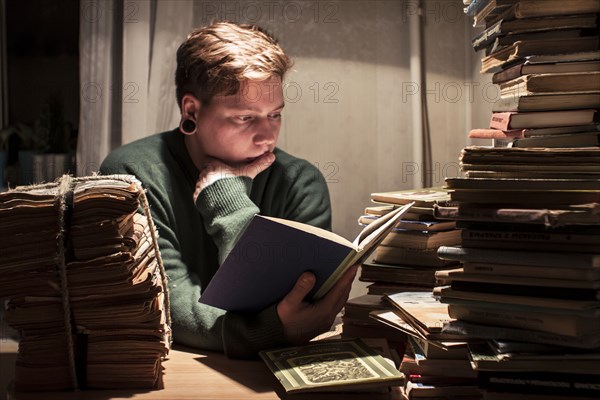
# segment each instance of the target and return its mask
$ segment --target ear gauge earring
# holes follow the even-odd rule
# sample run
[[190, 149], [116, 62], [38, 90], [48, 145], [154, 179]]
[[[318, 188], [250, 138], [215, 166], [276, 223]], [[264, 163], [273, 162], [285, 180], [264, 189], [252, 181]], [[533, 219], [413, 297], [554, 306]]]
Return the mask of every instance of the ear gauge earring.
[[180, 123], [180, 127], [179, 128], [182, 133], [187, 135], [191, 135], [195, 133], [196, 129], [196, 125], [195, 122], [190, 119], [182, 119]]

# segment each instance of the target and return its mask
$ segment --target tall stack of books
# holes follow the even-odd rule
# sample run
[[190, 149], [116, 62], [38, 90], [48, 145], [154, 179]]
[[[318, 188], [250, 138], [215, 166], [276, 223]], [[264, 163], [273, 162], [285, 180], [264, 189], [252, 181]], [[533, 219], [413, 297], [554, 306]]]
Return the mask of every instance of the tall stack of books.
[[452, 218], [462, 231], [462, 246], [441, 246], [437, 251], [441, 258], [462, 262], [460, 269], [438, 272], [437, 276], [450, 284], [434, 288], [434, 292], [447, 307], [451, 320], [443, 329], [445, 333], [462, 334], [469, 343], [469, 356], [486, 399], [519, 399], [526, 395], [536, 399], [584, 397], [597, 398], [600, 365], [600, 152], [595, 114], [600, 104], [600, 82], [597, 53], [598, 43], [597, 18], [600, 2], [583, 0], [563, 1], [546, 0], [472, 1], [467, 10], [492, 38], [481, 47], [489, 53], [483, 59], [482, 73], [493, 73], [503, 96], [495, 106], [487, 137], [508, 141], [507, 147], [468, 147], [462, 150], [460, 161], [467, 178], [446, 178], [446, 187], [456, 205], [437, 207], [434, 214], [439, 218]]
[[138, 181], [129, 176], [73, 178], [64, 176], [55, 183], [19, 188], [0, 194], [0, 298], [8, 299], [5, 317], [8, 324], [20, 333], [19, 350], [16, 363], [14, 387], [18, 391], [39, 391], [96, 388], [158, 388], [161, 384], [161, 363], [170, 348], [170, 325], [166, 279], [156, 240], [157, 235], [145, 202], [145, 195]]
[[[436, 211], [439, 218], [446, 216], [456, 219], [463, 236], [462, 246], [443, 246], [438, 249], [439, 257], [462, 262], [461, 268], [436, 273], [439, 278], [449, 281], [449, 285], [436, 287], [433, 292], [448, 306], [449, 315], [456, 320], [446, 326], [446, 332], [465, 334], [467, 338], [488, 339], [481, 345], [470, 347], [473, 366], [479, 373], [480, 383], [489, 393], [507, 391], [528, 393], [533, 392], [585, 396], [598, 396], [598, 388], [588, 383], [600, 381], [600, 250], [600, 181], [596, 179], [453, 178], [446, 181], [452, 196], [459, 204], [453, 207], [439, 207]], [[462, 153], [501, 154], [505, 157], [543, 153], [545, 149], [467, 149]], [[579, 162], [600, 162], [600, 149], [590, 150], [596, 157], [580, 157]], [[480, 157], [488, 163], [491, 157]]]
[[466, 9], [466, 13], [474, 17], [475, 24], [484, 30], [472, 40], [475, 51], [484, 51], [481, 73], [493, 73], [492, 82], [498, 86], [499, 99], [495, 102], [489, 127], [482, 129], [473, 129], [468, 136], [476, 139], [491, 138], [498, 147], [580, 147], [600, 145], [599, 128], [594, 119], [595, 110], [600, 106], [600, 59], [597, 15], [600, 11], [600, 3], [594, 0], [477, 0], [470, 3]]

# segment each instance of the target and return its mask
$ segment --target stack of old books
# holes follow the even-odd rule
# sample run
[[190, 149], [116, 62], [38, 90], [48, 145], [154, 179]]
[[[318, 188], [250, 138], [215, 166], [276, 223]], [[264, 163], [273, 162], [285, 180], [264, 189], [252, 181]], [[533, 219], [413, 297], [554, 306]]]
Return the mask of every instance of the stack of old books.
[[5, 317], [8, 324], [20, 333], [19, 351], [16, 362], [14, 388], [18, 391], [39, 391], [96, 388], [158, 388], [161, 383], [161, 362], [170, 348], [170, 335], [166, 279], [156, 240], [157, 235], [150, 217], [141, 185], [132, 176], [73, 178], [64, 175], [57, 183], [19, 188], [0, 194], [0, 298], [8, 299]]
[[597, 15], [600, 11], [600, 2], [593, 0], [479, 0], [471, 2], [466, 11], [483, 31], [472, 40], [475, 51], [484, 51], [481, 73], [493, 73], [492, 82], [498, 86], [499, 97], [493, 106], [493, 114], [488, 128], [471, 130], [469, 136], [476, 139], [493, 138], [496, 146], [531, 147], [582, 147], [599, 145], [599, 129], [594, 120], [595, 110], [600, 106], [600, 59]]
[[461, 168], [467, 177], [446, 179], [446, 186], [455, 205], [436, 207], [435, 214], [438, 218], [452, 218], [462, 232], [462, 246], [441, 246], [437, 252], [441, 258], [461, 262], [460, 268], [437, 272], [437, 277], [448, 283], [435, 288], [434, 293], [447, 307], [452, 320], [445, 325], [443, 332], [463, 335], [468, 342], [469, 356], [486, 399], [545, 399], [581, 397], [598, 397], [600, 362], [600, 153], [596, 119], [600, 98], [597, 14], [600, 10], [599, 1], [477, 0], [467, 6], [467, 12], [484, 31], [474, 39], [475, 49], [487, 51], [482, 63], [482, 73], [494, 73], [493, 82], [500, 85], [501, 98], [494, 104], [492, 120], [488, 129], [470, 131], [470, 138], [496, 138], [496, 147], [466, 147], [460, 155]]
[[435, 271], [447, 268], [454, 263], [437, 257], [437, 248], [443, 245], [456, 245], [460, 243], [460, 231], [456, 229], [454, 222], [446, 220], [442, 221], [433, 216], [433, 205], [451, 205], [450, 197], [446, 188], [428, 188], [376, 193], [371, 193], [371, 199], [377, 206], [366, 207], [364, 215], [359, 218], [359, 224], [367, 224], [390, 210], [410, 202], [415, 202], [402, 220], [375, 250], [374, 257], [362, 265], [360, 280], [373, 283], [369, 286], [369, 293], [378, 294], [393, 292], [422, 290], [430, 292], [435, 284]]
[[430, 292], [401, 292], [384, 296], [392, 309], [372, 312], [370, 317], [388, 326], [405, 333], [408, 337], [408, 345], [399, 369], [407, 376], [405, 391], [408, 399], [425, 398], [464, 399], [481, 399], [481, 392], [477, 384], [477, 375], [470, 364], [468, 357], [467, 346], [463, 336], [444, 332], [443, 327], [451, 321], [448, 311], [448, 306], [439, 302]]
[[[480, 383], [493, 397], [495, 392], [548, 393], [579, 396], [598, 395], [598, 387], [589, 383], [600, 380], [600, 211], [600, 179], [453, 178], [446, 181], [452, 197], [460, 203], [454, 207], [439, 207], [437, 215], [455, 218], [463, 236], [462, 246], [443, 246], [438, 249], [439, 257], [462, 262], [461, 268], [436, 273], [439, 278], [449, 281], [449, 285], [436, 287], [434, 291], [448, 307], [449, 315], [456, 320], [446, 325], [447, 332], [466, 334], [467, 338], [481, 338], [489, 341], [469, 348], [474, 368], [479, 372]], [[514, 149], [489, 149], [505, 155], [515, 153], [529, 154], [533, 149]], [[600, 166], [600, 149], [595, 149], [595, 162]], [[583, 156], [580, 162], [591, 161]], [[512, 398], [503, 393], [506, 400]]]
[[437, 220], [433, 215], [433, 204], [449, 205], [449, 196], [447, 190], [440, 188], [428, 188], [424, 189], [375, 193], [371, 193], [371, 199], [376, 205], [366, 207], [364, 214], [359, 219], [359, 225], [366, 226], [396, 208], [414, 202], [414, 204], [401, 220], [376, 249], [373, 257], [363, 263], [359, 279], [364, 282], [369, 282], [368, 294], [349, 299], [345, 307], [343, 318], [343, 336], [348, 337], [385, 337], [402, 351], [406, 338], [404, 333], [390, 327], [382, 325], [370, 317], [369, 312], [392, 308], [382, 296], [387, 293], [395, 293], [405, 291], [422, 291], [430, 293], [435, 285], [435, 271], [451, 268], [456, 262], [439, 259], [437, 255], [437, 248], [443, 245], [460, 244], [460, 231], [456, 229], [454, 222]]
[[342, 337], [347, 338], [385, 338], [395, 350], [401, 353], [404, 351], [406, 340], [406, 334], [390, 327], [382, 325], [371, 317], [371, 312], [391, 310], [391, 306], [386, 302], [382, 295], [374, 294], [367, 294], [349, 299], [345, 305], [342, 317]]

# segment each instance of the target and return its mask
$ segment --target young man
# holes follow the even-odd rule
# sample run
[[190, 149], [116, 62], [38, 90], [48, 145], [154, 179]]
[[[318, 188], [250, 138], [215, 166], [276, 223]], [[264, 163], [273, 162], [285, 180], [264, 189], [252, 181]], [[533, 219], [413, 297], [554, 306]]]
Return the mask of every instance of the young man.
[[329, 194], [323, 176], [314, 166], [275, 147], [279, 134], [284, 103], [282, 81], [291, 63], [274, 38], [258, 27], [221, 22], [192, 32], [177, 51], [176, 95], [182, 113], [179, 129], [154, 135], [121, 147], [109, 155], [100, 168], [102, 174], [126, 173], [136, 175], [146, 189], [154, 221], [159, 231], [159, 246], [168, 277], [174, 340], [185, 345], [224, 352], [232, 357], [254, 357], [260, 349], [303, 343], [328, 329], [347, 299], [357, 267], [351, 268], [327, 295], [315, 303], [303, 302], [316, 280], [308, 271], [300, 277], [292, 290], [279, 303], [257, 313], [232, 313], [201, 304], [198, 299], [247, 222], [257, 213], [294, 220], [330, 229], [331, 219]]

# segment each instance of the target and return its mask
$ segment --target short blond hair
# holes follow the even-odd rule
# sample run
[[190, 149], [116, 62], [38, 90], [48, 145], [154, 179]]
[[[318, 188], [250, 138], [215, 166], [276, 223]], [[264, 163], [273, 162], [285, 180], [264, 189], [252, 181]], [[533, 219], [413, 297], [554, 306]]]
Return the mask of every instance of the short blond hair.
[[278, 75], [283, 81], [285, 73], [291, 68], [292, 62], [279, 45], [276, 39], [267, 31], [255, 25], [241, 24], [225, 21], [215, 23], [209, 26], [196, 29], [189, 34], [187, 38], [180, 46], [177, 51], [177, 66], [175, 76], [177, 102], [180, 107], [184, 94], [193, 94], [204, 104], [208, 104], [215, 95], [233, 95], [239, 92], [241, 82], [248, 80], [262, 81]]

